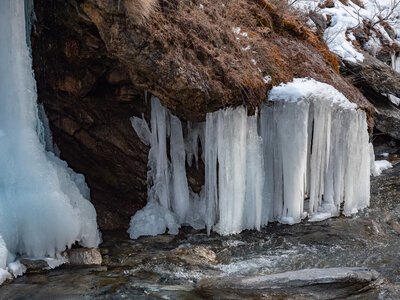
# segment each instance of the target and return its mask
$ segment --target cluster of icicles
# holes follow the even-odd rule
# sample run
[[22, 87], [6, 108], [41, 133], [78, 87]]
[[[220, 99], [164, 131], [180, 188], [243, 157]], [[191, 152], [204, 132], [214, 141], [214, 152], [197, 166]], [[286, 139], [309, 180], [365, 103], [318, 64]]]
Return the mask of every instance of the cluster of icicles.
[[[264, 104], [259, 113], [250, 117], [244, 107], [230, 108], [207, 114], [205, 122], [194, 124], [187, 123], [183, 127], [180, 120], [161, 105], [157, 98], [152, 97], [151, 130], [145, 120], [135, 117], [131, 119], [134, 129], [143, 142], [150, 145], [148, 182], [148, 205], [132, 217], [129, 232], [132, 239], [144, 235], [155, 235], [167, 231], [175, 235], [182, 224], [214, 231], [225, 235], [239, 232], [246, 229], [258, 229], [270, 222], [277, 221], [288, 224], [294, 224], [307, 217], [313, 222], [341, 214], [350, 215], [369, 205], [370, 191], [370, 148], [367, 130], [366, 115], [331, 86], [309, 79], [296, 79], [291, 83], [275, 87], [269, 94], [270, 104]], [[195, 194], [188, 185], [186, 165], [198, 164], [199, 159], [203, 160], [205, 168], [205, 183], [200, 194]]]

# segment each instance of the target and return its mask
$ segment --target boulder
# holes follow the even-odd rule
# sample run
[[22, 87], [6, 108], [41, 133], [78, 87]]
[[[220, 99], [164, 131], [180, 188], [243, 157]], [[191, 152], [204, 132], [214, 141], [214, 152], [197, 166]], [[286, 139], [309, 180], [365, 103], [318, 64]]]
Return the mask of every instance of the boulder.
[[71, 249], [66, 252], [67, 258], [69, 262], [69, 264], [74, 265], [101, 265], [102, 263], [102, 256], [99, 250], [95, 248], [74, 248], [76, 249]]
[[188, 265], [215, 265], [217, 262], [217, 257], [214, 251], [205, 247], [201, 246], [194, 246], [196, 247], [184, 248], [178, 248], [173, 250], [169, 255], [172, 260], [177, 260], [182, 262]]
[[365, 268], [345, 268], [307, 269], [260, 276], [233, 278], [216, 278], [204, 279], [199, 282], [197, 288], [198, 293], [208, 299], [239, 299], [255, 297], [270, 299], [341, 299], [347, 297], [353, 297], [367, 295], [372, 290], [376, 289], [383, 281], [380, 276], [376, 271]]

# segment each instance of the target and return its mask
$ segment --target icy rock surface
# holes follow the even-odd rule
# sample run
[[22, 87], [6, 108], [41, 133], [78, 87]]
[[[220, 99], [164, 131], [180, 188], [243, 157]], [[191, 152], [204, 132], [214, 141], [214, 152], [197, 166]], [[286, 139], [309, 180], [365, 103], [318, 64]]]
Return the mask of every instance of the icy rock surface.
[[[270, 222], [277, 221], [288, 224], [294, 224], [309, 216], [310, 221], [318, 221], [341, 214], [350, 215], [369, 205], [371, 163], [368, 132], [365, 113], [347, 100], [344, 96], [331, 86], [311, 79], [296, 79], [292, 82], [274, 87], [269, 94], [270, 103], [263, 106], [259, 114], [250, 117], [244, 107], [228, 108], [207, 115], [205, 124], [184, 124], [161, 105], [157, 98], [152, 98], [151, 131], [151, 149], [149, 155], [149, 182], [148, 205], [132, 217], [129, 233], [132, 238], [163, 233], [168, 229], [170, 233], [176, 233], [181, 224], [188, 224], [196, 228], [207, 227], [208, 233], [212, 230], [224, 235], [236, 233], [246, 229], [258, 229]], [[185, 158], [190, 166], [193, 158], [197, 161], [200, 148], [205, 167], [205, 184], [199, 195], [194, 194], [188, 186], [185, 167]], [[139, 136], [144, 136], [145, 120], [133, 117], [132, 123]], [[167, 145], [168, 137], [170, 142], [169, 153]]]
[[96, 247], [100, 240], [96, 220], [96, 213], [91, 203], [87, 200], [89, 192], [82, 175], [75, 174], [68, 166], [51, 152], [47, 152], [45, 148], [48, 141], [47, 125], [40, 123], [35, 82], [33, 75], [31, 58], [26, 36], [26, 29], [31, 26], [25, 20], [25, 4], [23, 0], [5, 0], [0, 2], [0, 133], [0, 234], [4, 243], [0, 243], [0, 269], [4, 269], [4, 246], [8, 252], [7, 263], [11, 262], [16, 254], [38, 257], [53, 257], [77, 241], [86, 247]]

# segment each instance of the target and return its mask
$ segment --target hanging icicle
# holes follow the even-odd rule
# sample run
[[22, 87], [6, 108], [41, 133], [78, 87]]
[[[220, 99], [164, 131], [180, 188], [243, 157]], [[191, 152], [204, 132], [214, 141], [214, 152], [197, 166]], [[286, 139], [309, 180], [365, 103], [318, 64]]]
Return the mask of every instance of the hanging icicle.
[[[150, 135], [146, 120], [132, 117], [132, 123], [138, 135], [145, 142], [150, 139], [149, 168], [149, 205], [133, 217], [129, 231], [132, 237], [164, 233], [167, 227], [170, 233], [176, 233], [182, 223], [198, 227], [206, 226], [209, 234], [212, 229], [222, 235], [237, 233], [245, 229], [258, 229], [270, 222], [277, 221], [288, 224], [298, 223], [307, 216], [312, 222], [343, 214], [348, 216], [369, 205], [369, 192], [370, 159], [366, 115], [331, 86], [311, 79], [296, 79], [292, 82], [273, 88], [268, 96], [272, 103], [263, 105], [259, 116], [248, 116], [245, 107], [231, 108], [207, 114], [205, 123], [187, 125], [184, 131], [180, 121], [161, 105], [157, 98], [152, 98], [151, 139], [142, 137]], [[185, 164], [192, 165], [193, 157], [197, 163], [200, 145], [202, 150], [205, 169], [205, 184], [200, 195], [195, 195], [187, 185]], [[158, 215], [151, 222], [144, 217], [145, 211], [150, 215]], [[170, 151], [168, 156], [166, 145], [168, 137], [170, 141]], [[168, 226], [167, 219], [174, 219]]]

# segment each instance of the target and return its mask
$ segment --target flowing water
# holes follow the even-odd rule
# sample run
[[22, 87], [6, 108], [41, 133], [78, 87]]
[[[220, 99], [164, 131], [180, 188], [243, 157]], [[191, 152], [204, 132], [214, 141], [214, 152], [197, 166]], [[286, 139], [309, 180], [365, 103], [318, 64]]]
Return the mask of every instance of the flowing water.
[[380, 176], [372, 179], [371, 207], [352, 217], [339, 217], [317, 223], [302, 223], [291, 226], [287, 225], [272, 224], [259, 231], [246, 231], [240, 234], [222, 237], [216, 234], [207, 235], [205, 231], [196, 231], [190, 228], [183, 228], [177, 236], [144, 237], [137, 240], [130, 240], [124, 232], [104, 232], [101, 248], [103, 255], [103, 265], [95, 267], [78, 267], [66, 266], [47, 272], [28, 274], [0, 288], [0, 299], [25, 298], [58, 298], [63, 299], [86, 298], [185, 299], [202, 298], [194, 290], [198, 281], [204, 278], [236, 277], [240, 276], [259, 275], [310, 268], [347, 267], [368, 267], [376, 270], [386, 279], [384, 285], [373, 293], [368, 294], [368, 298], [395, 299], [400, 297], [397, 286], [400, 282], [400, 163]]

